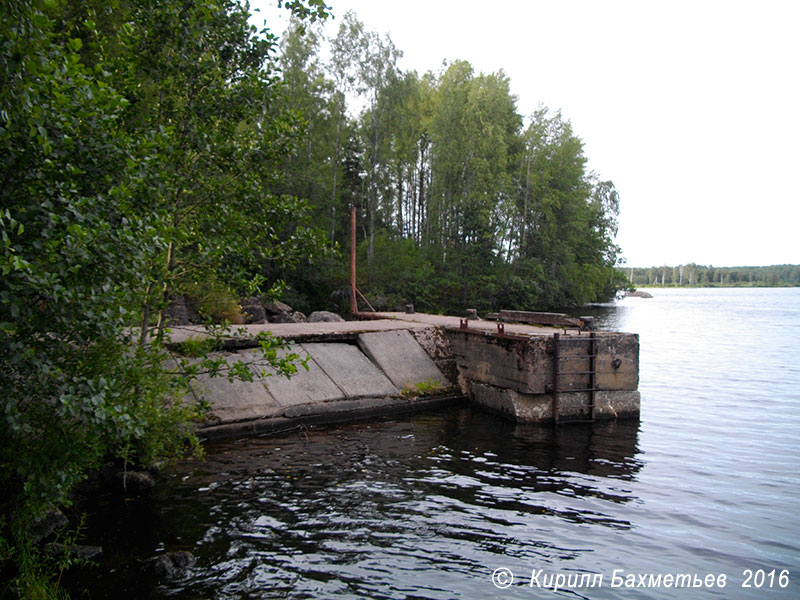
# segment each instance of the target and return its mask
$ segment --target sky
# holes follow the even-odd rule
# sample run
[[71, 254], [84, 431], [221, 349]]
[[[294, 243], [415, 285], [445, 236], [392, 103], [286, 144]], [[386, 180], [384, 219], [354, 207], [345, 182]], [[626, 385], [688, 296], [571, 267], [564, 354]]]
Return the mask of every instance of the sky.
[[[327, 0], [334, 16], [325, 29], [334, 36], [345, 13], [352, 9], [367, 29], [388, 35], [403, 54], [401, 69], [438, 72], [444, 61], [468, 60], [476, 72], [491, 73], [502, 69], [509, 77], [520, 115], [530, 115], [540, 103], [562, 114], [583, 141], [589, 169], [613, 181], [620, 195], [618, 244], [629, 266], [696, 264], [726, 266], [800, 264], [800, 144], [800, 2], [793, 0], [526, 0]], [[274, 33], [284, 31], [273, 0], [251, 0]]]

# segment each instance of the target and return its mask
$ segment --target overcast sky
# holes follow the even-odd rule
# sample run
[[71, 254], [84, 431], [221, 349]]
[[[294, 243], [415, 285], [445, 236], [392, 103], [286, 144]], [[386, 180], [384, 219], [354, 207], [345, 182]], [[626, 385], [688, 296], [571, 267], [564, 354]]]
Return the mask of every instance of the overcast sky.
[[[528, 115], [541, 103], [570, 121], [576, 134], [583, 140], [589, 168], [615, 183], [621, 198], [618, 241], [629, 266], [693, 263], [725, 266], [800, 263], [800, 193], [798, 183], [800, 160], [800, 2], [793, 0], [714, 1], [652, 0], [494, 0], [327, 0], [336, 18], [326, 26], [334, 35], [345, 12], [354, 10], [367, 29], [387, 33], [404, 55], [399, 65], [405, 70], [438, 71], [444, 60], [467, 59], [477, 72], [507, 72], [520, 114]], [[271, 24], [274, 20], [274, 0], [252, 0]], [[270, 28], [281, 33], [283, 23]]]

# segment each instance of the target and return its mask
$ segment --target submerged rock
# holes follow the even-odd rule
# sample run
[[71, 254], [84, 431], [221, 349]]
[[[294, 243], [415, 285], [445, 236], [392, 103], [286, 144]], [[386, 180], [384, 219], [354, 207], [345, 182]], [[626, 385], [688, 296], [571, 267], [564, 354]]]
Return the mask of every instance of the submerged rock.
[[187, 569], [191, 567], [196, 563], [196, 559], [190, 552], [184, 551], [170, 552], [160, 556], [153, 560], [152, 567], [153, 572], [159, 579], [178, 577], [184, 575]]
[[152, 475], [148, 471], [127, 470], [112, 462], [103, 465], [101, 469], [101, 476], [104, 482], [115, 491], [132, 494], [137, 494], [155, 487], [155, 481]]
[[643, 291], [639, 290], [635, 290], [637, 291], [627, 291], [624, 296], [632, 297], [649, 298], [653, 298], [653, 297], [650, 293]]
[[128, 471], [118, 473], [116, 477], [122, 484], [124, 490], [134, 493], [138, 493], [155, 487], [155, 481], [153, 477], [149, 472], [143, 471]]

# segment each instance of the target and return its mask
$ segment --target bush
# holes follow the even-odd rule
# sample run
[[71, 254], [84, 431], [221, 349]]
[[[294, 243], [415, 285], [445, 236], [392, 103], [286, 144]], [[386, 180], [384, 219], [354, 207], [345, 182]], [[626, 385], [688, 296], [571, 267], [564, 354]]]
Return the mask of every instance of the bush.
[[179, 285], [178, 290], [186, 296], [203, 319], [207, 322], [215, 323], [244, 324], [244, 315], [236, 297], [230, 288], [210, 276], [198, 282], [192, 282], [187, 284]]

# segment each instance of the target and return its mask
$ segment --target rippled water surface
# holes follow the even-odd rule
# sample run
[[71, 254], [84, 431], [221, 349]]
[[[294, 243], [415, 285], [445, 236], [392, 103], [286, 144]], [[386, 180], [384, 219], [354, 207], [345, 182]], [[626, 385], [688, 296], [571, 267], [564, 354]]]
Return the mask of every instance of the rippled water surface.
[[[87, 587], [91, 598], [539, 598], [799, 598], [800, 590], [800, 289], [653, 290], [654, 299], [627, 298], [615, 306], [595, 310], [601, 328], [638, 332], [641, 340], [641, 421], [553, 426], [518, 426], [481, 411], [463, 407], [398, 419], [208, 445], [206, 461], [183, 465], [162, 475], [159, 487], [148, 497], [128, 502], [105, 495], [91, 499], [87, 536], [106, 548], [101, 565], [71, 585]], [[725, 589], [611, 588], [614, 569], [639, 575], [680, 573], [726, 575]], [[182, 579], [159, 584], [147, 576], [146, 561], [164, 551], [190, 550], [198, 562]], [[601, 586], [553, 591], [530, 586], [533, 571], [544, 585], [552, 575], [602, 574]], [[490, 578], [497, 568], [507, 568], [515, 580], [508, 589], [497, 589]], [[761, 589], [742, 588], [746, 569], [766, 571]], [[786, 587], [780, 587], [779, 574], [789, 571]]]

